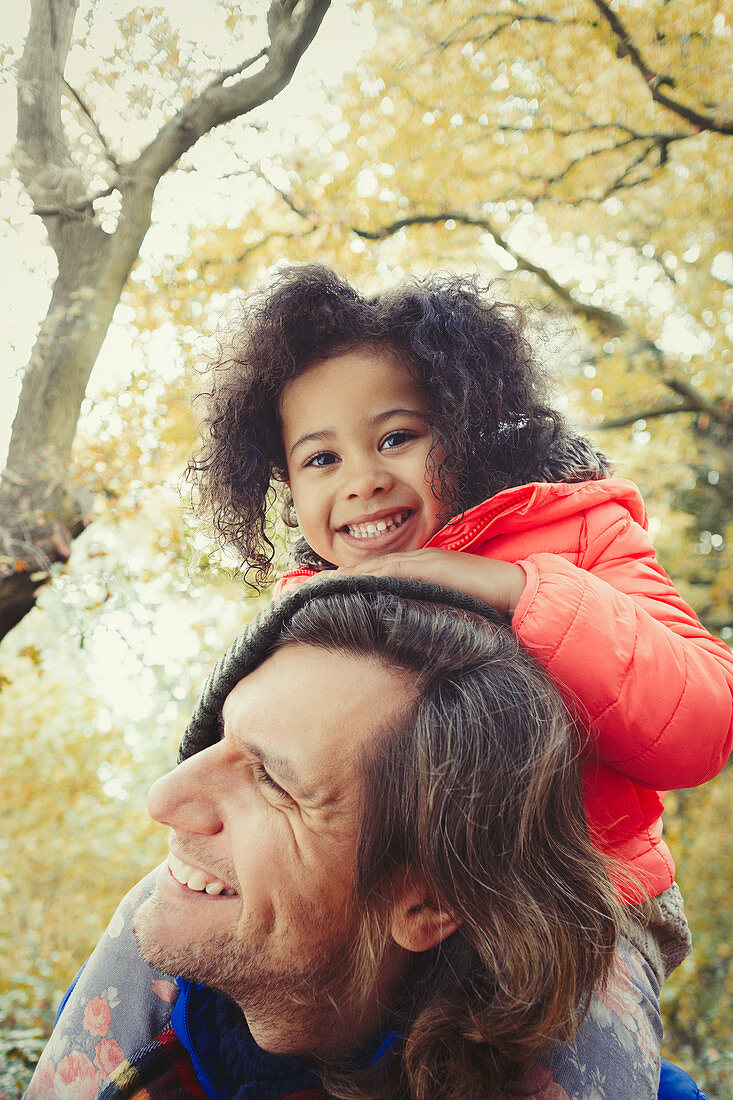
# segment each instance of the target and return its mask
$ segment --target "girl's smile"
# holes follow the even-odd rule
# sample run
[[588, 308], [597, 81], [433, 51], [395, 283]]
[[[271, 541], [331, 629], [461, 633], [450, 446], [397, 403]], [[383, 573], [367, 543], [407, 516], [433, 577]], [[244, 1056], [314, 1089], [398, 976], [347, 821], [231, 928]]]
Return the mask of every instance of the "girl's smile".
[[430, 408], [427, 396], [404, 365], [381, 349], [365, 347], [316, 363], [284, 388], [280, 403], [281, 424], [290, 485], [300, 530], [311, 548], [326, 561], [336, 566], [352, 566], [376, 554], [419, 549], [442, 526], [440, 501], [433, 495], [431, 469], [441, 461], [442, 452], [429, 425]]

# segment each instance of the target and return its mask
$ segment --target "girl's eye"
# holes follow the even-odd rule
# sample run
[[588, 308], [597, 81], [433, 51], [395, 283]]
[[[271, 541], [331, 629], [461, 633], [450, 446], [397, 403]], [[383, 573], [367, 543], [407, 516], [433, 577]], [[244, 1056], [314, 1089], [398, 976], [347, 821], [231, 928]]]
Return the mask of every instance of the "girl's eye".
[[325, 467], [337, 462], [337, 456], [331, 452], [318, 452], [318, 453], [308, 458], [304, 465], [307, 467]]
[[380, 449], [394, 449], [413, 439], [417, 438], [417, 433], [406, 430], [395, 430], [384, 437], [380, 444]]
[[269, 774], [263, 764], [257, 763], [252, 767], [259, 783], [264, 786], [269, 788], [272, 792], [284, 799], [291, 800], [290, 796]]

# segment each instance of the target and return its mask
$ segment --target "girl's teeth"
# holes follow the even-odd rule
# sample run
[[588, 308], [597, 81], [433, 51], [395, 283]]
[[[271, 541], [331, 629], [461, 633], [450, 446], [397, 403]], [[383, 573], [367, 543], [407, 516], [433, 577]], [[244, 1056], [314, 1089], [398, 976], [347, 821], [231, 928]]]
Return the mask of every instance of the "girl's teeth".
[[348, 526], [348, 531], [351, 536], [359, 539], [373, 538], [374, 537], [401, 526], [408, 514], [406, 513], [384, 520], [377, 521], [373, 523], [365, 523], [357, 525]]

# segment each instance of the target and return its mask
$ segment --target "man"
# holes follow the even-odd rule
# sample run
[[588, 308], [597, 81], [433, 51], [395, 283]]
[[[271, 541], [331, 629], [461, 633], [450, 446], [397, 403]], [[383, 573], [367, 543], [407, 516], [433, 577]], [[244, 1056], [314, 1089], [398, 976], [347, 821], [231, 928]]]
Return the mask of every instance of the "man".
[[[619, 916], [606, 872], [587, 835], [572, 726], [553, 686], [492, 611], [460, 594], [417, 583], [366, 577], [318, 581], [271, 606], [217, 664], [183, 739], [180, 765], [150, 789], [150, 812], [170, 829], [168, 861], [124, 902], [68, 999], [28, 1092], [29, 1099], [67, 1095], [114, 1097], [289, 1097], [352, 1096], [499, 1096], [522, 1077], [525, 1096], [581, 1096], [594, 1073], [606, 1083], [599, 1096], [656, 1096], [659, 1026], [643, 994], [654, 978], [640, 953], [624, 940], [619, 965], [613, 964]], [[611, 1057], [621, 1017], [635, 1048]], [[591, 993], [612, 973], [604, 1003]]]

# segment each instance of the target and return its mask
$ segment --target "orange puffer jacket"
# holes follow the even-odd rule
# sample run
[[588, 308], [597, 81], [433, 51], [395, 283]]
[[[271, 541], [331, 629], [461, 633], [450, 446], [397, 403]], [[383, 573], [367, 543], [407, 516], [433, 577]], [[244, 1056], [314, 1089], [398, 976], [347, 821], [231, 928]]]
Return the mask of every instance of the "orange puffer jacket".
[[[662, 836], [661, 814], [667, 789], [698, 786], [718, 773], [730, 755], [733, 732], [733, 655], [724, 643], [710, 636], [658, 564], [647, 531], [646, 509], [634, 484], [617, 478], [574, 484], [535, 483], [509, 489], [472, 508], [436, 533], [426, 545], [518, 563], [527, 574], [527, 585], [511, 621], [520, 640], [548, 672], [589, 729], [583, 776], [588, 820], [598, 843], [633, 873], [631, 879], [619, 878], [619, 893], [628, 904], [662, 893], [674, 880], [674, 864]], [[285, 575], [278, 584], [277, 595], [312, 575], [312, 570], [300, 569]]]

